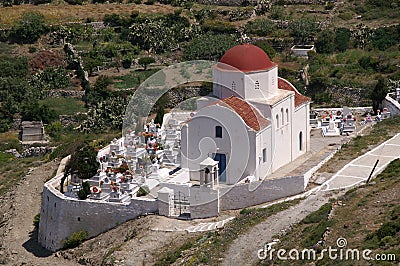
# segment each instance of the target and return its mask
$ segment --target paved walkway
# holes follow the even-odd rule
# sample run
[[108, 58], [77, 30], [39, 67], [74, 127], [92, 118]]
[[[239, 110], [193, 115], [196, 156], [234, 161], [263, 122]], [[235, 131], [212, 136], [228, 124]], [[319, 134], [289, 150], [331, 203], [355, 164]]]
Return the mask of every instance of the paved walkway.
[[397, 158], [400, 158], [400, 132], [398, 134], [375, 148], [374, 149], [355, 159], [346, 165], [322, 185], [321, 188], [326, 191], [330, 190], [334, 190], [352, 187], [362, 182], [367, 180], [377, 160], [379, 161], [371, 177], [375, 176], [379, 173], [392, 161]]

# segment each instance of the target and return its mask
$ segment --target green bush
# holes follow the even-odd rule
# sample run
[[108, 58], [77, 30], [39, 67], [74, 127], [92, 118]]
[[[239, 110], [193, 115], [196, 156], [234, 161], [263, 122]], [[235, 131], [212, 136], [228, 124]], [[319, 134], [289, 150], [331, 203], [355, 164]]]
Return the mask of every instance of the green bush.
[[65, 239], [63, 242], [63, 248], [65, 249], [72, 248], [76, 247], [82, 243], [87, 239], [89, 235], [87, 231], [80, 231], [72, 234], [70, 238]]
[[146, 186], [141, 186], [138, 191], [136, 195], [137, 195], [137, 197], [145, 196], [150, 192], [148, 187]]
[[264, 19], [257, 19], [247, 22], [245, 26], [245, 30], [247, 33], [254, 34], [258, 36], [265, 36], [271, 33], [276, 30], [276, 26], [275, 25], [271, 20], [263, 18]]
[[31, 44], [36, 42], [40, 37], [40, 36], [48, 31], [48, 27], [46, 26], [44, 17], [41, 13], [35, 12], [28, 12], [21, 15], [19, 22], [18, 20], [12, 28], [9, 36], [12, 41], [17, 43], [24, 44], [28, 43]]
[[143, 57], [138, 60], [139, 65], [143, 66], [144, 70], [146, 70], [149, 64], [151, 64], [155, 62], [155, 59], [151, 57]]
[[273, 59], [275, 57], [276, 53], [275, 49], [266, 41], [259, 40], [254, 43], [254, 45], [259, 47], [260, 48], [268, 55], [270, 59]]
[[38, 228], [39, 227], [40, 219], [40, 213], [39, 213], [35, 215], [33, 220], [33, 224], [35, 228]]
[[194, 39], [184, 47], [184, 60], [198, 60], [202, 59], [207, 60], [219, 60], [226, 51], [231, 48], [237, 44], [237, 40], [234, 35], [224, 34], [219, 34], [207, 33]]
[[332, 209], [332, 205], [331, 203], [327, 203], [322, 206], [316, 211], [306, 216], [302, 221], [303, 224], [317, 223], [324, 220], [327, 220], [329, 214]]

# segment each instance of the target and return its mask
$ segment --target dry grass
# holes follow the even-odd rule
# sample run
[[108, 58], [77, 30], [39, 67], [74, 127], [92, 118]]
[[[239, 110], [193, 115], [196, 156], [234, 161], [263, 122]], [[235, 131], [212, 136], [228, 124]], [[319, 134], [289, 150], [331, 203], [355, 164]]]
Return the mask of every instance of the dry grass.
[[71, 5], [65, 3], [61, 4], [33, 5], [22, 5], [10, 7], [0, 7], [0, 27], [8, 27], [24, 13], [34, 11], [39, 12], [44, 15], [47, 21], [54, 24], [66, 22], [74, 22], [81, 21], [87, 18], [92, 18], [96, 21], [102, 20], [105, 14], [118, 13], [124, 13], [128, 14], [134, 11], [138, 11], [141, 13], [165, 14], [174, 12], [175, 7], [159, 4], [149, 5], [139, 4], [141, 5], [131, 4], [118, 4], [114, 3], [110, 4], [86, 4], [81, 6], [77, 5]]

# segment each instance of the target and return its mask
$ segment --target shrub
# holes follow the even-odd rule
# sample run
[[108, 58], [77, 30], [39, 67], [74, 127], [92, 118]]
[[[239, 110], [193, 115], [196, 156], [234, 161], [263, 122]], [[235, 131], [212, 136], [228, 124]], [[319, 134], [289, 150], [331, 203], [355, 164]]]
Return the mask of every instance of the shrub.
[[65, 239], [63, 242], [63, 248], [65, 249], [77, 247], [78, 245], [82, 243], [87, 239], [89, 235], [87, 231], [80, 231], [72, 234], [70, 238]]
[[40, 213], [39, 213], [35, 215], [33, 220], [33, 224], [35, 228], [38, 228], [39, 227], [40, 219]]
[[324, 220], [327, 220], [329, 214], [332, 209], [332, 205], [331, 203], [327, 203], [322, 206], [316, 211], [308, 215], [303, 219], [302, 223], [304, 224], [317, 223]]
[[41, 35], [48, 31], [48, 27], [45, 24], [44, 16], [40, 13], [36, 12], [29, 12], [22, 14], [19, 21], [12, 27], [9, 37], [13, 41], [22, 44], [30, 43], [30, 44], [34, 43], [39, 39]]
[[138, 63], [146, 70], [148, 65], [155, 62], [155, 59], [151, 57], [143, 57], [139, 59]]
[[275, 25], [271, 20], [267, 19], [255, 19], [255, 20], [247, 22], [245, 26], [245, 31], [251, 34], [255, 34], [259, 36], [266, 36], [266, 35], [271, 33], [276, 30], [276, 26]]
[[270, 59], [273, 59], [275, 57], [276, 53], [275, 49], [267, 42], [265, 41], [260, 41], [262, 40], [255, 42], [254, 45], [259, 47], [260, 48], [268, 55]]
[[218, 60], [226, 51], [238, 43], [237, 42], [235, 35], [221, 34], [216, 35], [212, 33], [206, 33], [193, 40], [185, 47], [184, 54], [184, 60], [197, 60], [201, 59], [208, 60]]
[[136, 195], [137, 195], [137, 197], [145, 196], [150, 192], [148, 187], [146, 186], [141, 186], [138, 191]]
[[329, 30], [324, 30], [317, 35], [317, 39], [315, 43], [316, 49], [318, 53], [323, 53], [328, 54], [333, 53], [335, 46], [335, 34], [333, 31]]

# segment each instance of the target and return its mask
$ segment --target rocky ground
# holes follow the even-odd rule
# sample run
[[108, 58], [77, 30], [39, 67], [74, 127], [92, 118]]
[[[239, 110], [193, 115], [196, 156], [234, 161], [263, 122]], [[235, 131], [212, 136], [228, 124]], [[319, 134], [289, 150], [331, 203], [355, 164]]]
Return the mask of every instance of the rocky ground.
[[76, 265], [75, 263], [62, 259], [56, 257], [51, 253], [47, 251], [37, 244], [37, 232], [33, 225], [33, 219], [36, 214], [40, 212], [41, 194], [45, 180], [52, 176], [58, 166], [58, 162], [53, 161], [42, 165], [36, 168], [29, 174], [22, 179], [19, 184], [15, 184], [15, 188], [10, 191], [1, 197], [0, 210], [0, 264], [11, 265]]

